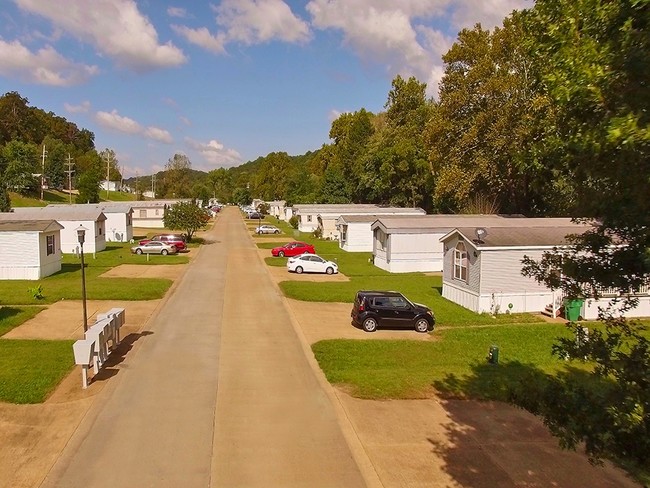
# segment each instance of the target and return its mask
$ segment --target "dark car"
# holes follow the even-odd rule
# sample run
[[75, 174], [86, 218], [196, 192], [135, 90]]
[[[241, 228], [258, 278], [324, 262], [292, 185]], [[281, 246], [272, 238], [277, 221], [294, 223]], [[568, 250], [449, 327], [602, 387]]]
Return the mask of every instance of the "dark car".
[[399, 328], [413, 328], [418, 332], [425, 333], [433, 329], [435, 322], [435, 317], [431, 309], [423, 305], [413, 303], [400, 293], [391, 291], [358, 291], [356, 296], [351, 315], [354, 324], [360, 326], [367, 332], [374, 332], [378, 327]]
[[250, 212], [247, 214], [247, 218], [250, 219], [264, 219], [264, 215], [262, 213], [258, 212]]
[[294, 241], [286, 244], [284, 246], [278, 247], [272, 249], [272, 255], [278, 257], [290, 257], [300, 255], [306, 253], [315, 254], [315, 249], [313, 245], [298, 241]]

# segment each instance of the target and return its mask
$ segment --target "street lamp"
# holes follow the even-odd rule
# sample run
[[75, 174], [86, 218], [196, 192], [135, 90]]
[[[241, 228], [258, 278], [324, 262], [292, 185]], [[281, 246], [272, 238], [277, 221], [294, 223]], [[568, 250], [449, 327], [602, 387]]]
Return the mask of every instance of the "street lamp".
[[84, 332], [87, 332], [88, 328], [87, 321], [86, 291], [85, 274], [85, 269], [84, 256], [83, 245], [85, 241], [85, 234], [88, 229], [87, 229], [81, 225], [76, 229], [77, 233], [78, 241], [80, 245], [81, 264], [82, 280], [82, 290], [83, 312], [83, 322]]

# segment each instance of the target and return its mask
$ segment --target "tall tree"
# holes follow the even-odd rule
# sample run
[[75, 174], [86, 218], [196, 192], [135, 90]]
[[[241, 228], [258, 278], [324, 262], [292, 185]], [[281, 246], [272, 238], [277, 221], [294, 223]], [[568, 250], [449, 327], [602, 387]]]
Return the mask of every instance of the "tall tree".
[[47, 154], [45, 160], [45, 174], [50, 186], [54, 188], [62, 188], [66, 183], [66, 159], [71, 149], [60, 141], [48, 135], [43, 141], [42, 145], [46, 148]]
[[570, 203], [570, 188], [560, 172], [555, 172], [543, 165], [533, 147], [534, 142], [540, 139], [550, 109], [547, 98], [535, 90], [533, 62], [530, 55], [522, 46], [521, 40], [524, 36], [521, 13], [515, 12], [500, 27], [491, 32], [478, 26], [460, 31], [457, 41], [443, 57], [445, 64], [445, 74], [440, 85], [440, 99], [427, 126], [426, 135], [432, 171], [436, 179], [435, 200], [441, 209], [449, 211], [462, 211], [472, 206], [478, 197], [492, 202], [504, 212], [528, 214], [565, 213]]
[[76, 203], [99, 203], [100, 199], [100, 186], [102, 178], [98, 170], [93, 168], [85, 171], [77, 178], [77, 188], [79, 192], [76, 198]]
[[[615, 288], [621, 292], [623, 308], [635, 306], [635, 298], [629, 294], [641, 286], [650, 286], [650, 133], [648, 108], [650, 99], [648, 54], [650, 50], [650, 5], [647, 1], [621, 0], [608, 2], [597, 0], [537, 0], [535, 7], [527, 15], [528, 48], [535, 56], [541, 87], [552, 101], [556, 114], [556, 124], [539, 147], [558, 168], [574, 176], [578, 215], [591, 221], [594, 229], [575, 238], [573, 248], [546, 254], [541, 261], [525, 260], [524, 273], [572, 296], [599, 296], [603, 288]], [[560, 341], [555, 348], [558, 355], [583, 358], [596, 366], [591, 370], [596, 378], [605, 379], [606, 389], [595, 392], [586, 389], [584, 384], [554, 382], [546, 392], [545, 421], [567, 446], [572, 447], [583, 441], [590, 455], [596, 458], [611, 454], [646, 466], [650, 459], [650, 343], [643, 334], [641, 325], [616, 316], [615, 310], [604, 310], [602, 316], [606, 327], [591, 332], [589, 341]], [[579, 337], [580, 330], [577, 324], [571, 324], [572, 331]], [[561, 404], [579, 408], [560, 408]]]
[[110, 181], [121, 181], [122, 177], [121, 172], [119, 168], [119, 161], [114, 150], [112, 149], [106, 148], [100, 152], [99, 155], [102, 161], [102, 172], [103, 178], [105, 181], [107, 174]]
[[4, 173], [4, 180], [9, 189], [24, 194], [28, 194], [35, 191], [38, 183], [36, 179], [33, 175], [40, 173], [39, 156], [39, 152], [38, 147], [34, 144], [21, 142], [16, 139], [7, 143], [2, 150], [1, 157], [3, 161]]
[[165, 198], [187, 198], [191, 196], [191, 161], [185, 154], [176, 153], [173, 157], [169, 159], [165, 166], [164, 176], [158, 182], [158, 189], [156, 193]]

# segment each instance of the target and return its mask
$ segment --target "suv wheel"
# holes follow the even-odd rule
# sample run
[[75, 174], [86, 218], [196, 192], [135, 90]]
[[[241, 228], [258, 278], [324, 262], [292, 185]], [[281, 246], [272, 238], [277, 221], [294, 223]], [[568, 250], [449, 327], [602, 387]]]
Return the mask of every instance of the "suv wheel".
[[417, 332], [424, 333], [428, 332], [429, 327], [429, 323], [426, 319], [422, 318], [421, 318], [416, 321], [415, 325], [415, 329]]
[[365, 319], [362, 325], [363, 330], [367, 332], [373, 332], [377, 330], [377, 324], [378, 326], [376, 319], [370, 317]]

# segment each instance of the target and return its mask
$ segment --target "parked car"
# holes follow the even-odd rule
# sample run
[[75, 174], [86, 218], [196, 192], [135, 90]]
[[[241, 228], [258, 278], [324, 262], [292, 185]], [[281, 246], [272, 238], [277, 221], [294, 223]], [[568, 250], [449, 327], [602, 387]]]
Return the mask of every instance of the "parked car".
[[271, 252], [273, 256], [282, 257], [290, 257], [300, 255], [306, 253], [315, 254], [314, 246], [303, 242], [295, 241], [279, 247], [273, 248]]
[[326, 260], [319, 256], [314, 254], [302, 254], [302, 255], [289, 258], [287, 262], [287, 267], [288, 271], [295, 272], [299, 274], [304, 272], [334, 274], [338, 272], [338, 265], [334, 262]]
[[258, 212], [248, 212], [247, 214], [247, 218], [250, 219], [263, 219], [264, 217], [264, 215], [262, 213]]
[[435, 317], [431, 309], [421, 304], [412, 303], [402, 293], [390, 291], [359, 291], [356, 295], [354, 304], [351, 313], [353, 324], [360, 326], [367, 332], [373, 332], [379, 327], [413, 328], [418, 332], [425, 333], [434, 328], [435, 322]]
[[153, 236], [151, 239], [144, 239], [139, 241], [139, 245], [143, 245], [149, 242], [160, 242], [175, 246], [178, 251], [182, 251], [186, 250], [187, 246], [184, 237], [180, 235], [176, 234], [161, 234]]
[[280, 229], [275, 226], [271, 225], [261, 225], [254, 230], [258, 234], [278, 234], [281, 232]]
[[131, 248], [131, 252], [137, 254], [159, 254], [164, 255], [173, 254], [177, 253], [177, 249], [174, 245], [152, 240], [144, 244], [139, 245]]

